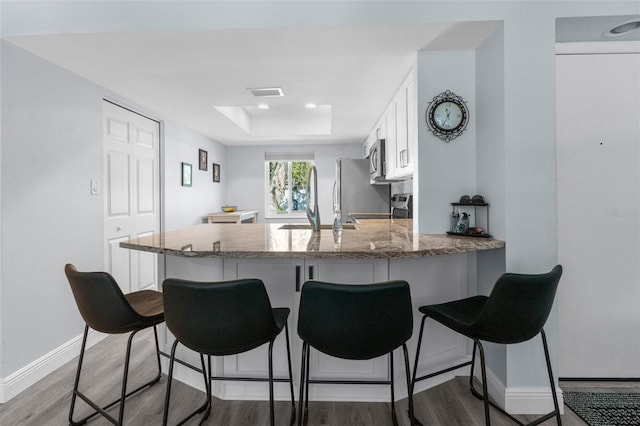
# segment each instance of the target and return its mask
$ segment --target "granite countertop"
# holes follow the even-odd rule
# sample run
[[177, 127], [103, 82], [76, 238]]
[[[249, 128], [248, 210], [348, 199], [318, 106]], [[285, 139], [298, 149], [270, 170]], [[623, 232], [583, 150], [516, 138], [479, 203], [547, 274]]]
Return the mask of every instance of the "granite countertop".
[[187, 228], [135, 239], [120, 243], [120, 247], [174, 256], [189, 257], [268, 258], [410, 258], [495, 249], [504, 247], [504, 242], [490, 238], [482, 238], [445, 235], [420, 235], [412, 232], [412, 219], [370, 219], [361, 221], [352, 229], [345, 229], [339, 241], [335, 240], [331, 229], [323, 229], [317, 234], [308, 229], [280, 229], [284, 224], [263, 223], [249, 224], [202, 224]]

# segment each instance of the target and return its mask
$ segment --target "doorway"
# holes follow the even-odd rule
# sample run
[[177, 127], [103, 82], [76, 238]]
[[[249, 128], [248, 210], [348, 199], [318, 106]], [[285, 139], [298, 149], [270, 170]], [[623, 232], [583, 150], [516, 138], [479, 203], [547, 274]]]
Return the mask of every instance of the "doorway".
[[157, 255], [153, 253], [123, 249], [119, 247], [120, 242], [157, 233], [160, 229], [160, 123], [136, 112], [103, 99], [103, 116], [104, 176], [104, 218], [105, 270], [112, 274], [125, 293], [145, 289], [158, 289], [158, 264]]
[[578, 46], [583, 49], [557, 55], [558, 258], [565, 270], [558, 292], [559, 316], [559, 375], [564, 378], [599, 379], [608, 378], [627, 379], [640, 377], [640, 266], [640, 224], [638, 220], [640, 209], [640, 125], [640, 52], [610, 53]]

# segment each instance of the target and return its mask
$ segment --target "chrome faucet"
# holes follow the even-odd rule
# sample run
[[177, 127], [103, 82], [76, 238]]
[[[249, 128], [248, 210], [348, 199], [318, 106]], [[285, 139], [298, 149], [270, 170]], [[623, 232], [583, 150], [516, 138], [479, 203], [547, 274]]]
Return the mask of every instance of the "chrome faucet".
[[320, 232], [320, 218], [318, 208], [317, 176], [317, 172], [316, 168], [313, 164], [309, 169], [308, 176], [307, 189], [307, 193], [310, 197], [311, 191], [312, 175], [313, 173], [313, 210], [311, 209], [310, 204], [311, 200], [310, 199], [306, 209], [307, 217], [314, 232]]

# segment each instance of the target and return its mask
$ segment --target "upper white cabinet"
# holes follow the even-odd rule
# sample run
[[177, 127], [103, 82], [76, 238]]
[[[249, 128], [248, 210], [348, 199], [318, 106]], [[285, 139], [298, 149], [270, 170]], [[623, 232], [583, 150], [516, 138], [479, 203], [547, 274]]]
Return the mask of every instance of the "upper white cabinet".
[[413, 68], [407, 76], [385, 110], [376, 127], [365, 141], [364, 146], [369, 146], [371, 137], [385, 139], [385, 158], [386, 162], [385, 177], [389, 179], [406, 179], [412, 177], [417, 147], [417, 99], [415, 79], [415, 71]]
[[394, 154], [396, 147], [396, 120], [395, 103], [393, 102], [386, 109], [383, 120], [386, 122], [385, 145], [385, 178], [389, 178], [394, 175], [395, 166]]
[[387, 177], [392, 179], [412, 177], [414, 169], [414, 158], [416, 154], [417, 140], [417, 101], [415, 79], [415, 72], [412, 70], [402, 84], [395, 96], [393, 102], [395, 110], [395, 141], [394, 145], [389, 147], [387, 151], [388, 173]]
[[363, 157], [361, 158], [368, 158], [370, 149], [378, 139], [380, 136], [379, 137], [380, 129], [380, 123], [378, 122], [377, 126], [372, 130], [367, 138], [363, 143]]

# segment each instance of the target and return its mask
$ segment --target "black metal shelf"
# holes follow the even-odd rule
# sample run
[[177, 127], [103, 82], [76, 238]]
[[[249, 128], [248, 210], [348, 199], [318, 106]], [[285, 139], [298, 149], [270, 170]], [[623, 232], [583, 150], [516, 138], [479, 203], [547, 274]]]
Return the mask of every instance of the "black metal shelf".
[[491, 238], [491, 234], [481, 233], [477, 234], [471, 233], [459, 233], [451, 231], [447, 231], [447, 234], [451, 235], [462, 236], [470, 237], [483, 238]]
[[453, 206], [460, 206], [479, 207], [487, 207], [490, 205], [487, 203], [475, 203], [471, 202], [467, 203], [453, 202], [450, 204]]
[[473, 237], [484, 238], [491, 238], [491, 235], [489, 233], [489, 203], [479, 203], [467, 202], [469, 203], [452, 202], [452, 213], [455, 214], [456, 207], [474, 207], [474, 220], [475, 226], [480, 226], [475, 221], [477, 217], [477, 207], [481, 207], [486, 208], [486, 226], [483, 233], [474, 233], [470, 232], [466, 233], [460, 233], [452, 231], [447, 231], [447, 234], [452, 235]]

